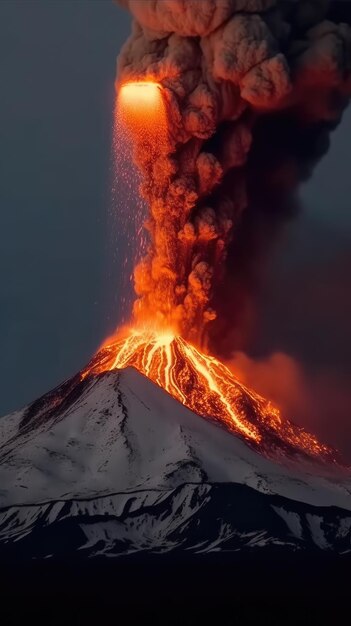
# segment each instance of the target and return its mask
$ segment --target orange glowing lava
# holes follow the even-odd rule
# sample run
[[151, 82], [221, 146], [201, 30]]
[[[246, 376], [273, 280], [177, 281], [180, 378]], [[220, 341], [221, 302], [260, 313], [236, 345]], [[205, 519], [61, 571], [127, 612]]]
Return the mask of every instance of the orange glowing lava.
[[167, 196], [172, 174], [172, 169], [169, 159], [170, 147], [168, 135], [168, 123], [165, 90], [157, 82], [142, 81], [127, 83], [121, 86], [118, 96], [117, 116], [132, 141], [133, 159], [143, 174], [143, 182], [139, 190], [149, 206], [149, 214], [146, 227], [149, 233], [150, 245], [143, 257], [134, 270], [135, 291], [138, 297], [134, 305], [134, 316], [138, 323], [157, 318], [159, 326], [169, 324], [177, 306], [176, 297], [177, 275], [175, 268], [177, 253], [176, 247], [177, 235], [177, 219], [170, 206]]
[[149, 110], [153, 111], [158, 104], [160, 99], [160, 94], [161, 86], [157, 83], [153, 82], [142, 81], [138, 82], [133, 82], [125, 83], [121, 88], [119, 94], [120, 98], [124, 105], [130, 112], [137, 111], [138, 113], [143, 109], [145, 111]]
[[150, 139], [147, 134], [151, 132], [155, 143], [155, 138], [157, 126], [160, 125], [160, 129], [163, 135], [165, 131], [165, 106], [162, 94], [162, 86], [154, 82], [141, 81], [126, 83], [120, 87], [118, 101], [118, 114], [133, 137], [136, 146], [145, 139]]
[[118, 338], [102, 348], [83, 373], [83, 379], [90, 373], [97, 374], [107, 371], [132, 366], [166, 391], [185, 406], [201, 416], [218, 422], [232, 432], [243, 437], [247, 442], [269, 456], [276, 455], [277, 451], [292, 454], [300, 453], [321, 460], [334, 461], [334, 451], [319, 442], [315, 436], [281, 417], [280, 411], [268, 401], [240, 383], [226, 366], [215, 358], [205, 354], [172, 332], [156, 332], [152, 330], [131, 329], [127, 335]]

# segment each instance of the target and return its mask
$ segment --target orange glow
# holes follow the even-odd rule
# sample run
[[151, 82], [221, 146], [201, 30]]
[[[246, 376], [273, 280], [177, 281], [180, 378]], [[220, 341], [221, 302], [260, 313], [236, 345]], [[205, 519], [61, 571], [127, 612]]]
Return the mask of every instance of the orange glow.
[[216, 421], [230, 431], [244, 438], [249, 444], [268, 456], [280, 453], [291, 455], [297, 453], [321, 460], [335, 461], [334, 451], [318, 441], [316, 437], [281, 417], [279, 410], [268, 401], [240, 383], [230, 370], [218, 360], [201, 352], [194, 344], [198, 345], [205, 324], [216, 316], [209, 306], [211, 295], [212, 281], [224, 244], [222, 236], [214, 238], [211, 229], [198, 233], [190, 220], [190, 214], [197, 201], [193, 178], [188, 175], [191, 162], [197, 159], [196, 145], [182, 155], [181, 167], [178, 172], [174, 164], [170, 141], [166, 91], [157, 82], [140, 82], [125, 83], [119, 90], [117, 112], [118, 120], [127, 130], [132, 142], [134, 161], [141, 171], [143, 180], [140, 190], [149, 207], [148, 227], [150, 243], [145, 255], [135, 268], [134, 275], [136, 298], [133, 310], [133, 327], [111, 339], [104, 345], [83, 373], [81, 377], [132, 366], [170, 394], [175, 399], [202, 417]]
[[[178, 172], [173, 158], [174, 140], [170, 138], [169, 127], [176, 126], [179, 120], [176, 106], [165, 88], [156, 82], [142, 81], [122, 84], [118, 96], [117, 116], [120, 123], [127, 131], [132, 141], [133, 159], [142, 174], [141, 194], [149, 206], [149, 215], [146, 226], [150, 243], [141, 260], [134, 269], [134, 281], [137, 298], [133, 308], [134, 319], [137, 325], [152, 324], [160, 328], [170, 327], [178, 329], [180, 335], [197, 343], [203, 335], [204, 327], [216, 315], [209, 305], [214, 262], [218, 257], [224, 244], [220, 237], [208, 242], [203, 234], [198, 238], [188, 219], [197, 199], [193, 177], [187, 176], [186, 171], [191, 160], [195, 162], [196, 150], [192, 157], [192, 147], [189, 155], [184, 155], [184, 174]], [[202, 255], [206, 255], [206, 262], [202, 262]], [[172, 114], [172, 123], [168, 122]]]
[[139, 81], [141, 82], [132, 82], [123, 84], [119, 90], [118, 101], [118, 114], [127, 128], [132, 133], [136, 148], [148, 132], [153, 134], [154, 139], [157, 143], [155, 128], [160, 125], [159, 131], [164, 135], [165, 129], [165, 106], [162, 94], [162, 88], [160, 84], [153, 82]]
[[134, 316], [138, 323], [142, 324], [157, 318], [159, 325], [168, 325], [176, 307], [175, 291], [176, 275], [172, 269], [176, 262], [176, 240], [175, 217], [169, 209], [167, 195], [172, 173], [169, 159], [170, 147], [168, 133], [168, 123], [165, 91], [159, 83], [150, 81], [124, 83], [119, 90], [117, 112], [120, 122], [126, 129], [132, 141], [133, 159], [143, 174], [144, 181], [139, 191], [148, 204], [150, 213], [147, 224], [151, 243], [140, 263], [135, 268], [134, 274], [135, 290], [138, 297], [134, 305]]
[[334, 461], [334, 451], [320, 443], [315, 436], [281, 417], [279, 410], [268, 401], [240, 383], [226, 366], [214, 357], [206, 355], [179, 336], [170, 331], [157, 332], [149, 329], [134, 329], [107, 345], [105, 345], [82, 374], [83, 378], [91, 373], [98, 374], [103, 372], [132, 366], [159, 386], [184, 405], [201, 416], [218, 422], [232, 432], [243, 437], [246, 441], [268, 456], [278, 450], [295, 454], [300, 453], [321, 460]]
[[125, 83], [121, 88], [119, 94], [124, 106], [130, 111], [135, 111], [140, 112], [141, 108], [145, 111], [149, 110], [153, 111], [158, 105], [161, 95], [161, 87], [158, 83], [141, 81], [139, 82], [135, 82]]

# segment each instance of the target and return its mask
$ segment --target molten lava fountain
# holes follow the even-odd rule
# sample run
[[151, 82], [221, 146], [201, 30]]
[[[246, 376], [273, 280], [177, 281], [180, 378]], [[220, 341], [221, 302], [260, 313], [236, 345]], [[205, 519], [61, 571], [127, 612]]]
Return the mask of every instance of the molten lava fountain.
[[[300, 454], [322, 461], [335, 461], [335, 451], [318, 441], [316, 437], [283, 418], [277, 408], [251, 390], [242, 385], [225, 365], [215, 358], [206, 354], [180, 334], [177, 322], [177, 304], [174, 298], [174, 271], [157, 273], [162, 258], [162, 268], [168, 264], [175, 268], [173, 256], [175, 251], [169, 244], [167, 229], [172, 229], [172, 215], [168, 214], [166, 206], [150, 206], [151, 222], [148, 226], [151, 241], [147, 262], [143, 261], [136, 267], [135, 276], [136, 292], [139, 297], [134, 304], [134, 323], [129, 329], [117, 332], [115, 337], [107, 341], [82, 374], [83, 379], [91, 373], [97, 374], [107, 371], [132, 366], [166, 391], [177, 400], [202, 417], [216, 421], [230, 431], [244, 438], [248, 443], [268, 456], [283, 454]], [[166, 151], [167, 121], [166, 106], [160, 85], [152, 82], [138, 82], [121, 85], [117, 110], [135, 140], [136, 160], [152, 161], [152, 152]]]

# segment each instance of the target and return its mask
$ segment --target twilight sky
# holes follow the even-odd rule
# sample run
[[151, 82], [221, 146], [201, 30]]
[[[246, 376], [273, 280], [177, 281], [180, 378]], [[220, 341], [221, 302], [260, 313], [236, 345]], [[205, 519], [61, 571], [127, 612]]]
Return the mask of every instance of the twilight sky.
[[[79, 370], [88, 360], [104, 337], [117, 324], [119, 296], [117, 288], [123, 254], [123, 237], [118, 240], [119, 252], [113, 255], [114, 237], [118, 237], [118, 227], [111, 238], [111, 218], [109, 168], [116, 54], [129, 31], [128, 15], [108, 0], [0, 0], [1, 81], [0, 150], [0, 343], [2, 356], [0, 366], [0, 414], [19, 408]], [[257, 358], [267, 358], [271, 353], [282, 352], [302, 368], [310, 395], [307, 404], [315, 402], [317, 409], [310, 425], [319, 419], [324, 423], [321, 432], [329, 433], [328, 422], [330, 417], [341, 425], [335, 440], [340, 446], [342, 428], [351, 443], [348, 382], [351, 372], [351, 305], [350, 284], [351, 262], [351, 195], [350, 158], [351, 108], [333, 136], [330, 151], [317, 167], [312, 178], [302, 189], [303, 210], [297, 218], [289, 223], [273, 254], [260, 308], [260, 325], [251, 352]], [[318, 415], [321, 402], [323, 416]]]

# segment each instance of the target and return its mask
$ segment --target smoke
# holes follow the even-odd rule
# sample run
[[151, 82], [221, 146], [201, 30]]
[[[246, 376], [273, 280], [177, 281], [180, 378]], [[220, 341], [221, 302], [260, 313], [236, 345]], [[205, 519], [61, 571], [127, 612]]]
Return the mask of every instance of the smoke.
[[[160, 85], [167, 121], [167, 134], [136, 133], [134, 157], [143, 174], [142, 193], [150, 207], [149, 231], [151, 243], [147, 254], [135, 270], [135, 289], [138, 297], [134, 310], [136, 318], [176, 327], [183, 336], [193, 341], [204, 342], [207, 326], [214, 337], [222, 323], [223, 301], [238, 298], [223, 292], [229, 267], [236, 255], [228, 254], [231, 244], [239, 243], [237, 235], [245, 218], [244, 210], [252, 193], [255, 148], [262, 122], [285, 114], [307, 132], [326, 124], [336, 124], [347, 102], [351, 84], [351, 29], [345, 24], [336, 24], [327, 19], [328, 3], [323, 1], [283, 2], [272, 0], [118, 0], [132, 13], [134, 20], [132, 33], [122, 50], [118, 62], [117, 86], [136, 81], [151, 81]], [[284, 190], [293, 187], [309, 171], [301, 172], [296, 161], [274, 169]], [[265, 236], [271, 236], [270, 227], [264, 227]], [[261, 249], [258, 235], [257, 250]]]
[[214, 293], [213, 304], [217, 312], [217, 318], [210, 328], [208, 341], [212, 350], [227, 358], [236, 350], [247, 350], [252, 342], [260, 312], [258, 304], [261, 298], [261, 292], [266, 283], [266, 275], [276, 243], [280, 241], [285, 228], [300, 210], [300, 202], [298, 192], [299, 184], [310, 177], [316, 165], [329, 149], [330, 135], [333, 125], [325, 121], [309, 125], [292, 111], [281, 111], [263, 116], [255, 124], [252, 147], [245, 169], [245, 179], [247, 183], [247, 199], [248, 207], [233, 233], [231, 241], [228, 246], [226, 264], [222, 280]]
[[[329, 369], [322, 367], [312, 373], [305, 368], [290, 356], [280, 352], [276, 352], [268, 357], [257, 359], [252, 359], [242, 352], [236, 352], [227, 364], [241, 382], [250, 387], [254, 387], [256, 391], [265, 397], [269, 397], [279, 408], [287, 419], [298, 423], [339, 449], [345, 458], [351, 459], [351, 448], [350, 444], [351, 428], [349, 417], [349, 409], [351, 402], [351, 392], [346, 380], [342, 381], [339, 376], [333, 375]], [[333, 429], [330, 428], [331, 416], [333, 421]]]

